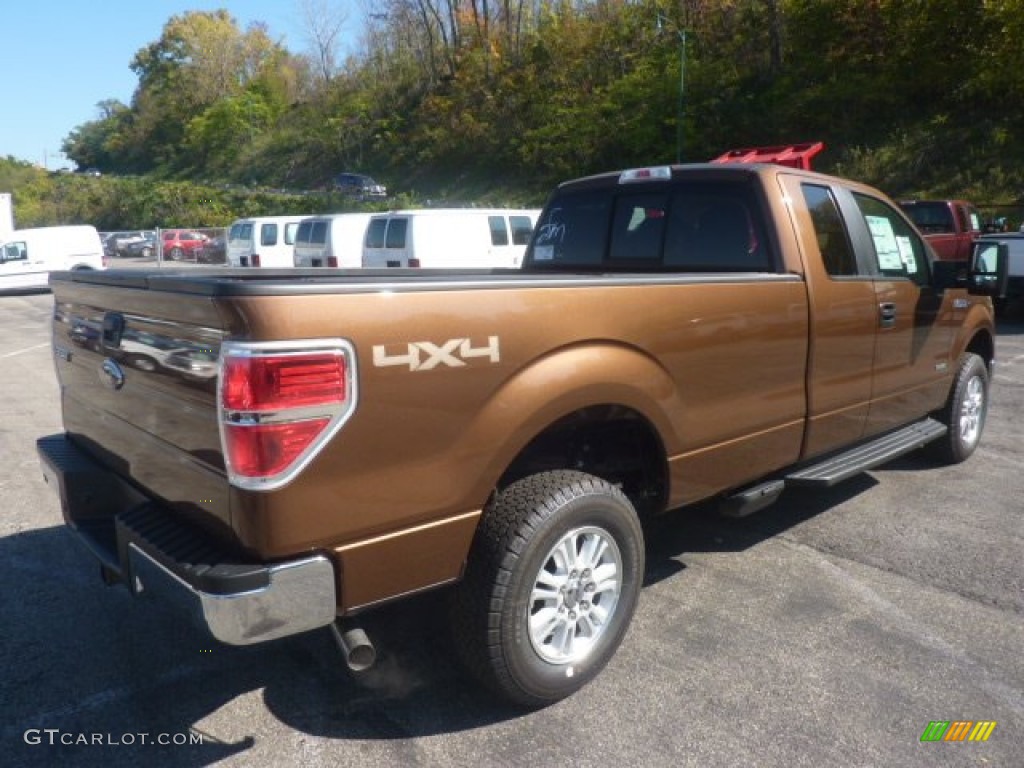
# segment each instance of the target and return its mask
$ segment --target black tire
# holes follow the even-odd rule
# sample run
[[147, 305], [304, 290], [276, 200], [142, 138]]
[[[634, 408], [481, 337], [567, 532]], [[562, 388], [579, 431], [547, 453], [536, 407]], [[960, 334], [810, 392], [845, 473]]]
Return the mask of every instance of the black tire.
[[175, 247], [170, 250], [169, 254], [171, 259], [177, 261], [183, 259], [184, 252], [182, 248], [178, 247]]
[[151, 258], [153, 254], [153, 247], [145, 247], [141, 249], [140, 254], [142, 258], [147, 259]]
[[972, 455], [980, 441], [988, 409], [989, 375], [987, 367], [981, 357], [973, 353], [965, 353], [961, 358], [957, 373], [947, 403], [937, 416], [948, 428], [947, 433], [929, 446], [930, 454], [940, 462], [952, 464], [963, 462]]
[[[643, 533], [634, 506], [619, 489], [604, 480], [577, 471], [552, 471], [523, 478], [497, 494], [484, 513], [471, 550], [464, 579], [455, 593], [453, 606], [456, 647], [465, 665], [481, 682], [511, 702], [528, 707], [542, 707], [569, 696], [592, 680], [612, 657], [626, 633], [637, 603], [644, 573]], [[565, 556], [574, 551], [572, 564]]]

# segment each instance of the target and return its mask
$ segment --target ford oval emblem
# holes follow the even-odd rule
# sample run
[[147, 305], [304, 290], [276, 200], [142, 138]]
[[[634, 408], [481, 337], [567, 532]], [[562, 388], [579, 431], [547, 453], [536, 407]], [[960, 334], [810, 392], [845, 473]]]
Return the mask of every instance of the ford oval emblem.
[[125, 376], [123, 371], [117, 362], [107, 357], [103, 362], [99, 373], [101, 381], [107, 386], [114, 390], [118, 390], [123, 387], [125, 380]]

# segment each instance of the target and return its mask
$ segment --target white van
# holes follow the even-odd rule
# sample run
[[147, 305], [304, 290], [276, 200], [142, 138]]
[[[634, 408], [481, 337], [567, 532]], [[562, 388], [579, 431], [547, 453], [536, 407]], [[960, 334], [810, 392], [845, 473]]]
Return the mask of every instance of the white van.
[[253, 217], [235, 220], [229, 228], [226, 254], [228, 266], [276, 268], [293, 266], [293, 251], [296, 235], [300, 222], [308, 217], [301, 215]]
[[85, 225], [73, 225], [14, 230], [0, 236], [0, 290], [48, 287], [48, 280], [50, 271], [90, 269], [103, 269], [105, 265], [104, 251], [98, 232], [94, 227]]
[[540, 211], [531, 209], [424, 209], [397, 211], [373, 216], [369, 225], [363, 250], [363, 266], [370, 268], [393, 267], [449, 268], [519, 268]]
[[362, 244], [371, 213], [346, 213], [325, 215], [304, 219], [300, 225], [296, 237], [294, 252], [294, 266], [299, 267], [325, 267], [349, 269], [362, 267]]

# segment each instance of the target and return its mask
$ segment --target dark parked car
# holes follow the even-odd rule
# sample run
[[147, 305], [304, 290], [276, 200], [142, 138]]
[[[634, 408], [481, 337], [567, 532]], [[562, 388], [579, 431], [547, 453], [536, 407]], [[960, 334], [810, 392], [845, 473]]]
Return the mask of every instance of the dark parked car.
[[141, 255], [142, 248], [148, 243], [150, 256], [155, 249], [155, 231], [120, 231], [107, 234], [103, 247], [109, 256], [118, 257], [136, 256]]
[[130, 257], [139, 257], [148, 258], [152, 257], [156, 250], [156, 236], [155, 232], [144, 232], [142, 239], [134, 239], [128, 242], [124, 250], [126, 255]]
[[381, 199], [386, 198], [387, 194], [386, 188], [367, 175], [351, 173], [341, 173], [334, 178], [334, 185], [335, 189], [360, 200], [371, 199]]

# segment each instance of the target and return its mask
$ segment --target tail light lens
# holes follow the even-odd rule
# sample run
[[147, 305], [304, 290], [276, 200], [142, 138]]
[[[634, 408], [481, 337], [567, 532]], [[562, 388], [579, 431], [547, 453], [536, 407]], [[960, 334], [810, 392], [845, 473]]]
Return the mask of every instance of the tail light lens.
[[223, 344], [218, 393], [222, 446], [230, 480], [236, 486], [250, 489], [271, 490], [289, 482], [316, 456], [352, 413], [355, 406], [356, 383], [354, 350], [347, 341], [336, 340], [248, 344], [230, 342]]
[[327, 259], [327, 266], [331, 268], [338, 268], [338, 261], [337, 257], [333, 256], [329, 256]]
[[410, 258], [407, 265], [411, 268], [420, 268], [421, 264], [419, 258]]
[[261, 267], [261, 263], [259, 254], [253, 252], [251, 262], [252, 267], [257, 267], [255, 268]]

